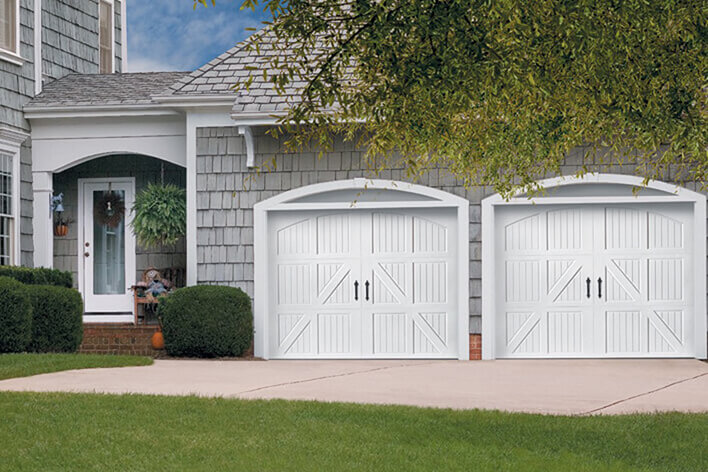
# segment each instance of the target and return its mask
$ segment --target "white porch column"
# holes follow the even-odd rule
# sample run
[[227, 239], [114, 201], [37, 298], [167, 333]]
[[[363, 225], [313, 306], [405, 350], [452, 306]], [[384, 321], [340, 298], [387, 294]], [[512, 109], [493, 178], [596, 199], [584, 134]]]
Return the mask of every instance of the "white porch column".
[[197, 275], [198, 264], [197, 255], [197, 188], [196, 184], [197, 170], [197, 152], [196, 148], [197, 134], [197, 123], [195, 123], [192, 114], [187, 114], [186, 139], [186, 196], [187, 208], [186, 231], [186, 284], [189, 286], [196, 285], [198, 280]]
[[52, 268], [53, 264], [53, 224], [52, 213], [50, 204], [53, 193], [53, 174], [50, 172], [33, 172], [33, 231], [34, 253], [34, 266]]

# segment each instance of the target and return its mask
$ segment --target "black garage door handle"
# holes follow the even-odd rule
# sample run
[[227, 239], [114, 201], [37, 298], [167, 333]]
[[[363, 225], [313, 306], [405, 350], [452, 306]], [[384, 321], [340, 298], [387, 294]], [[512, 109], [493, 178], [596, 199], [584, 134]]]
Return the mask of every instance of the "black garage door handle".
[[602, 298], [602, 277], [598, 278], [598, 298]]

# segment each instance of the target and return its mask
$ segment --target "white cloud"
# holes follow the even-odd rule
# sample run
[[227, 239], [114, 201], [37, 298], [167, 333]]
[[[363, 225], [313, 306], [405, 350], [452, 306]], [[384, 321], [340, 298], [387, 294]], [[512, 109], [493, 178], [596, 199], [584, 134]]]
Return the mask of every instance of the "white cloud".
[[261, 21], [266, 18], [265, 14], [238, 10], [242, 0], [218, 0], [215, 7], [192, 9], [192, 0], [132, 0], [128, 5], [128, 71], [192, 70], [211, 60], [230, 48], [250, 34], [244, 28], [261, 26]]
[[171, 63], [168, 61], [164, 61], [143, 57], [134, 57], [135, 55], [129, 57], [128, 72], [147, 72], [170, 71], [176, 71], [185, 70], [184, 68], [180, 68], [179, 64]]

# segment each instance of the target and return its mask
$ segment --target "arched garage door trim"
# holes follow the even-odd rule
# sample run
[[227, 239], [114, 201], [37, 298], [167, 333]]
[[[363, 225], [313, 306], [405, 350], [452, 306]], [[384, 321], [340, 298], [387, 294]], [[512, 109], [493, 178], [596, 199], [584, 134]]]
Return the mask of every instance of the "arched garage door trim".
[[469, 353], [469, 257], [469, 201], [465, 199], [443, 191], [419, 185], [396, 181], [358, 178], [310, 185], [285, 192], [258, 203], [254, 207], [254, 289], [255, 355], [266, 359], [272, 356], [268, 340], [269, 329], [276, 329], [269, 325], [269, 315], [273, 300], [269, 299], [269, 284], [273, 283], [275, 274], [270, 274], [269, 243], [268, 219], [276, 212], [311, 210], [394, 209], [418, 209], [441, 208], [454, 209], [456, 213], [457, 241], [456, 254], [458, 259], [456, 283], [457, 305], [457, 350], [459, 359], [469, 359]]
[[[644, 185], [642, 178], [628, 175], [592, 173], [581, 177], [559, 177], [540, 181], [539, 186], [547, 191], [529, 198], [526, 194], [520, 193], [509, 199], [505, 199], [498, 194], [488, 197], [482, 201], [482, 345], [482, 359], [494, 359], [496, 351], [495, 317], [497, 316], [496, 295], [502, 288], [497, 286], [497, 246], [495, 223], [496, 209], [507, 206], [536, 205], [566, 205], [634, 203], [650, 204], [676, 202], [691, 204], [693, 208], [693, 270], [692, 277], [694, 285], [693, 295], [694, 325], [686, 327], [694, 336], [694, 355], [698, 358], [706, 358], [707, 353], [706, 300], [706, 198], [703, 194], [672, 184], [653, 180]], [[586, 191], [591, 186], [601, 189], [626, 188], [624, 192], [617, 194]], [[633, 193], [632, 190], [639, 188], [639, 192]]]

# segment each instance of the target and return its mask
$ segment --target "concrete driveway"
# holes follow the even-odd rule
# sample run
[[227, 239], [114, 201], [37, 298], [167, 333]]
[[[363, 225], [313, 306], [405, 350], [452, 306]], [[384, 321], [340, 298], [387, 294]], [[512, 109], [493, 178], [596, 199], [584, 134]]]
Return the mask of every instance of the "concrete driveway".
[[288, 399], [407, 405], [464, 409], [496, 409], [508, 411], [553, 414], [577, 415], [667, 411], [708, 412], [708, 364], [695, 360], [541, 360], [468, 362], [452, 361], [229, 361], [210, 360], [156, 360], [153, 366], [68, 371], [0, 381], [0, 390], [27, 391], [52, 391], [217, 396], [247, 399]]

